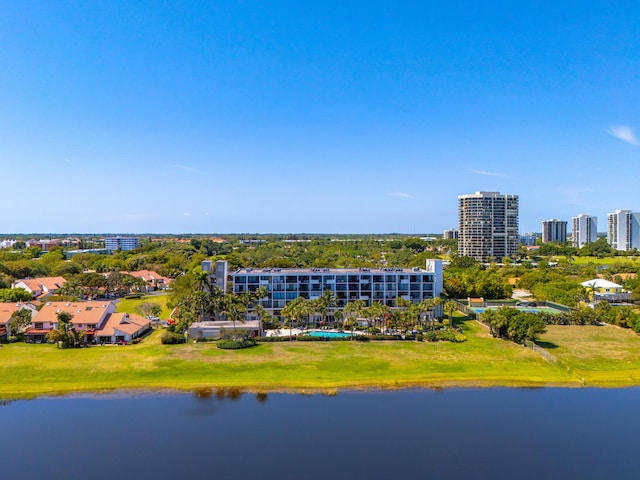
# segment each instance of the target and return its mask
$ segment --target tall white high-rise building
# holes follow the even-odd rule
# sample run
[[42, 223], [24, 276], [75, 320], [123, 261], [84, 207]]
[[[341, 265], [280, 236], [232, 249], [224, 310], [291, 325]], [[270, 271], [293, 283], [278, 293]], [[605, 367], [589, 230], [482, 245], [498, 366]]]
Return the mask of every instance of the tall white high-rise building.
[[551, 242], [556, 242], [565, 243], [567, 240], [567, 221], [555, 219], [551, 219], [542, 222], [542, 243]]
[[617, 210], [613, 213], [607, 214], [607, 239], [612, 248], [623, 251], [627, 251], [636, 248], [640, 248], [640, 213], [632, 213], [631, 210]]
[[580, 248], [588, 243], [594, 243], [597, 239], [597, 217], [585, 214], [581, 214], [572, 218], [572, 246]]
[[473, 194], [462, 195], [458, 197], [459, 205], [459, 254], [472, 257], [483, 262], [497, 260], [514, 255], [518, 252], [519, 206], [519, 199], [517, 195], [501, 194], [497, 192], [477, 192]]

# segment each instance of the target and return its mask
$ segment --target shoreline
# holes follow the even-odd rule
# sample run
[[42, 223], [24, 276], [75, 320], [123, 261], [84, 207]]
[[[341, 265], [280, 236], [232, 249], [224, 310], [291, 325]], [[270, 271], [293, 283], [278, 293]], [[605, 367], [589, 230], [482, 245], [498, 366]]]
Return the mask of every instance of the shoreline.
[[221, 350], [212, 342], [177, 345], [161, 345], [159, 331], [155, 331], [140, 344], [110, 348], [58, 349], [49, 345], [9, 344], [0, 349], [0, 400], [25, 399], [50, 396], [124, 394], [192, 393], [234, 390], [251, 393], [337, 394], [344, 391], [390, 391], [410, 389], [535, 388], [631, 388], [640, 386], [640, 338], [628, 330], [583, 326], [550, 326], [542, 340], [557, 359], [556, 363], [548, 362], [542, 355], [520, 345], [488, 336], [485, 329], [475, 321], [459, 320], [468, 341], [461, 343], [437, 342], [266, 342], [244, 350]]
[[473, 380], [462, 382], [454, 380], [432, 382], [398, 382], [394, 385], [378, 384], [356, 384], [337, 387], [268, 387], [198, 384], [180, 386], [136, 387], [130, 386], [96, 389], [73, 388], [51, 391], [46, 390], [26, 392], [22, 394], [5, 394], [0, 387], [0, 402], [5, 401], [33, 400], [41, 398], [73, 398], [84, 397], [105, 398], [110, 396], [115, 398], [172, 395], [186, 395], [191, 394], [199, 396], [219, 395], [266, 394], [315, 395], [335, 396], [344, 393], [397, 392], [413, 390], [429, 390], [433, 391], [456, 390], [505, 389], [603, 389], [611, 390], [618, 389], [640, 388], [639, 383], [620, 384], [592, 384], [577, 382], [535, 382], [523, 380], [510, 383], [495, 382], [487, 380]]

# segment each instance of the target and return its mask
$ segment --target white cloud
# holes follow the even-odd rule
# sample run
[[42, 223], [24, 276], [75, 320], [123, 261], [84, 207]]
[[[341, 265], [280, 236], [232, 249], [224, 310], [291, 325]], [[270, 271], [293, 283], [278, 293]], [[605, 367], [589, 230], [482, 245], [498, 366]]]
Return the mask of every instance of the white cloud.
[[400, 198], [413, 199], [414, 197], [414, 196], [408, 193], [404, 192], [393, 192], [395, 193], [390, 193], [389, 196], [397, 197]]
[[184, 216], [190, 216], [193, 214], [186, 212], [185, 211]]
[[632, 145], [638, 146], [640, 143], [634, 134], [633, 129], [628, 126], [624, 125], [618, 125], [616, 126], [612, 126], [607, 130], [607, 134], [608, 133], [616, 138]]
[[170, 164], [169, 167], [189, 172], [196, 173], [200, 171], [196, 168], [190, 166], [179, 164]]
[[505, 174], [497, 172], [490, 172], [479, 170], [473, 169], [469, 169], [470, 172], [475, 173], [481, 175], [487, 176], [502, 177], [507, 178], [509, 177]]

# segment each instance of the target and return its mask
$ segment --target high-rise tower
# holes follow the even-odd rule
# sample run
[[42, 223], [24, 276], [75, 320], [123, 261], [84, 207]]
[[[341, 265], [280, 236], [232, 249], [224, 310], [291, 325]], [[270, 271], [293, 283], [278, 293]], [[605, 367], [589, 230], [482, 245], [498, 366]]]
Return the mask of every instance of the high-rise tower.
[[618, 250], [627, 251], [636, 248], [640, 248], [640, 213], [632, 213], [631, 210], [618, 210], [607, 215], [607, 239], [612, 248]]
[[567, 221], [555, 219], [551, 219], [542, 222], [542, 243], [551, 242], [556, 242], [565, 243], [567, 238]]
[[595, 242], [597, 239], [597, 217], [585, 214], [581, 214], [572, 218], [572, 243], [574, 247], [582, 248], [586, 244]]
[[476, 192], [476, 194], [459, 195], [459, 254], [476, 258], [478, 260], [484, 262], [495, 260], [499, 261], [503, 258], [515, 255], [518, 250], [518, 230], [519, 200], [517, 195], [500, 194], [499, 192]]

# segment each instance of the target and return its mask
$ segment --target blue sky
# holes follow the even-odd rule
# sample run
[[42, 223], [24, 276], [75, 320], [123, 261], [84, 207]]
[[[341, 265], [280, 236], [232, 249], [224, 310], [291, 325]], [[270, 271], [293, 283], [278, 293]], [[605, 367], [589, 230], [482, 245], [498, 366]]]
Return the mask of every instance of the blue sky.
[[0, 211], [0, 232], [219, 232], [256, 232], [415, 233], [438, 232], [457, 224], [457, 196], [485, 189], [520, 195], [520, 232], [539, 231], [542, 220], [586, 213], [599, 216], [599, 230], [606, 230], [606, 213], [622, 207], [640, 211], [637, 184], [640, 172], [640, 6], [637, 2], [521, 1], [464, 2], [290, 1], [32, 1], [4, 2], [0, 7], [0, 162], [4, 201]]

